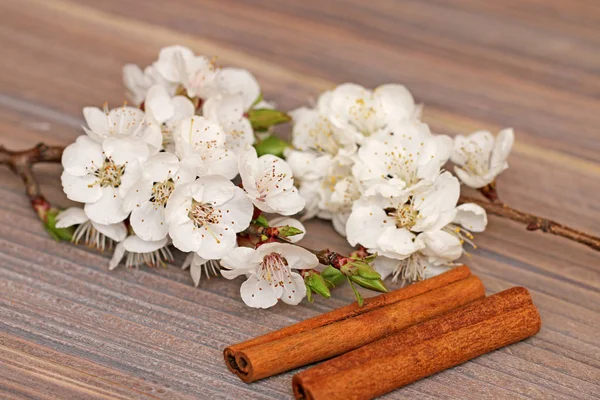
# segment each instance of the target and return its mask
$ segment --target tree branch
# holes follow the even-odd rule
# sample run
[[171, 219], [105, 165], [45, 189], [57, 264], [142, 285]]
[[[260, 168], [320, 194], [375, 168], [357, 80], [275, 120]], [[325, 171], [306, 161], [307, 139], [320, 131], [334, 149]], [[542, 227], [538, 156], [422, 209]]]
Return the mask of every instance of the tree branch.
[[50, 146], [40, 143], [33, 148], [21, 151], [9, 151], [0, 145], [0, 164], [8, 166], [12, 172], [21, 177], [25, 187], [27, 195], [35, 212], [42, 221], [46, 221], [46, 213], [50, 208], [50, 204], [41, 193], [41, 189], [33, 172], [33, 165], [44, 162], [56, 163], [60, 163], [64, 147], [56, 146]]
[[459, 203], [474, 203], [484, 208], [489, 213], [518, 222], [525, 224], [527, 230], [533, 231], [540, 230], [544, 232], [553, 234], [585, 245], [595, 250], [600, 251], [600, 238], [564, 225], [552, 220], [514, 209], [497, 199], [493, 202], [489, 202], [481, 199], [460, 195]]

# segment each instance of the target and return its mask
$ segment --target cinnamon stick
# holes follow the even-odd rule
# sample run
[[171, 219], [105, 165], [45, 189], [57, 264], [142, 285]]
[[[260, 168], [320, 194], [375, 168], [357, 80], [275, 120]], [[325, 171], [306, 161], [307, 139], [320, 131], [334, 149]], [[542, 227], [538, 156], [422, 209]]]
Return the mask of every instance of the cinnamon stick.
[[406, 329], [396, 334], [365, 346], [295, 375], [292, 383], [296, 399], [309, 400], [366, 399], [375, 397], [504, 346], [520, 341], [537, 333], [541, 326], [540, 316], [527, 289], [519, 287], [507, 290]]
[[357, 348], [424, 320], [471, 302], [484, 296], [484, 289], [480, 280], [471, 274], [467, 267], [463, 266], [439, 276], [369, 300], [363, 307], [351, 305], [264, 336], [225, 349], [224, 355], [228, 367], [245, 382], [250, 382], [270, 376], [301, 366], [336, 356]]

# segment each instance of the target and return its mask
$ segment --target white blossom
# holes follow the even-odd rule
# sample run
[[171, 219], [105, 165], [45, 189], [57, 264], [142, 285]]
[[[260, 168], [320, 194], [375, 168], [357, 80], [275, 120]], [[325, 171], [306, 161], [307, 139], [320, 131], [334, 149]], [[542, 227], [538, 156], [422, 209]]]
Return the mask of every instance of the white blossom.
[[168, 247], [169, 243], [166, 237], [160, 240], [154, 241], [146, 241], [134, 235], [128, 237], [117, 245], [114, 253], [109, 263], [109, 269], [113, 270], [120, 264], [123, 258], [125, 258], [125, 264], [127, 268], [136, 267], [144, 264], [150, 267], [162, 266], [166, 266], [166, 263], [173, 261], [173, 257], [171, 252]]
[[83, 112], [88, 127], [84, 129], [88, 136], [98, 143], [102, 143], [107, 139], [140, 139], [148, 145], [152, 153], [158, 152], [162, 147], [162, 137], [159, 125], [145, 118], [145, 113], [138, 108], [126, 106], [119, 107], [111, 110], [105, 105], [103, 110], [95, 107], [84, 107]]
[[176, 153], [180, 157], [182, 164], [188, 168], [193, 167], [197, 176], [201, 176], [209, 174], [216, 174], [221, 175], [229, 179], [233, 179], [238, 173], [238, 162], [233, 152], [227, 150], [225, 146], [226, 139], [226, 135], [221, 126], [218, 124], [200, 116], [195, 116], [181, 121], [174, 133], [174, 137], [176, 148]]
[[127, 235], [127, 230], [123, 222], [108, 225], [100, 224], [90, 220], [82, 208], [76, 207], [71, 207], [57, 214], [55, 227], [60, 228], [67, 228], [76, 225], [78, 225], [73, 234], [72, 238], [72, 242], [76, 244], [82, 242], [86, 245], [101, 251], [112, 248], [114, 243], [122, 241]]
[[126, 64], [123, 69], [123, 83], [127, 90], [127, 93], [134, 105], [139, 106], [144, 102], [148, 90], [154, 85], [161, 85], [170, 95], [174, 95], [177, 85], [164, 79], [153, 66], [148, 66], [143, 70], [138, 66], [134, 64]]
[[195, 252], [204, 259], [219, 259], [235, 248], [237, 239], [236, 234], [247, 228], [251, 220], [253, 212], [252, 204], [243, 191], [226, 178], [216, 175], [207, 175], [197, 179], [193, 182], [184, 184], [176, 188], [169, 198], [166, 209], [166, 220], [169, 225], [169, 234], [173, 241], [173, 245], [184, 252]]
[[238, 247], [225, 256], [221, 261], [222, 266], [227, 269], [221, 271], [224, 277], [231, 279], [241, 275], [249, 275], [248, 279], [242, 284], [240, 291], [242, 299], [248, 306], [258, 308], [268, 308], [276, 304], [278, 300], [294, 305], [299, 303], [306, 295], [306, 289], [303, 277], [292, 270], [298, 270], [315, 268], [319, 264], [316, 256], [303, 248], [291, 244], [273, 243], [262, 244], [257, 250], [245, 247]]
[[243, 187], [249, 198], [256, 207], [264, 212], [291, 215], [297, 213], [303, 209], [305, 201], [300, 195], [294, 185], [292, 171], [288, 164], [281, 158], [269, 154], [258, 157], [255, 149], [251, 146], [247, 146], [239, 156], [239, 169]]
[[195, 112], [195, 107], [191, 101], [185, 96], [176, 96], [172, 97], [165, 88], [159, 85], [153, 85], [148, 91], [144, 102], [146, 114], [150, 120], [154, 122], [159, 126], [162, 133], [162, 147], [170, 152], [174, 152], [175, 148], [174, 137], [174, 132], [180, 121], [194, 116]]
[[456, 175], [468, 186], [474, 188], [481, 188], [493, 182], [498, 175], [508, 168], [507, 158], [512, 148], [514, 140], [514, 134], [512, 129], [505, 129], [500, 131], [496, 138], [488, 131], [477, 131], [468, 136], [459, 135], [454, 138], [454, 148], [451, 157], [452, 162], [456, 164], [455, 169]]
[[137, 236], [144, 240], [155, 241], [164, 238], [168, 232], [168, 225], [165, 219], [165, 208], [170, 197], [177, 186], [193, 179], [189, 174], [179, 175], [180, 169], [179, 159], [174, 154], [163, 152], [151, 157], [144, 163], [140, 177], [128, 192], [124, 199], [124, 210], [131, 213], [129, 221]]
[[254, 132], [246, 113], [248, 111], [245, 107], [243, 95], [239, 94], [219, 94], [208, 99], [203, 106], [203, 115], [207, 118], [220, 124], [226, 134], [225, 145], [227, 149], [237, 154], [244, 149], [246, 145], [252, 145], [255, 141]]
[[65, 149], [62, 156], [62, 163], [64, 170], [61, 177], [63, 189], [69, 199], [79, 202], [85, 203], [84, 210], [86, 215], [94, 222], [105, 225], [112, 224], [125, 220], [129, 214], [123, 209], [123, 200], [129, 189], [140, 176], [140, 166], [148, 157], [148, 148], [144, 142], [139, 139], [128, 137], [109, 137], [101, 144], [83, 135]]

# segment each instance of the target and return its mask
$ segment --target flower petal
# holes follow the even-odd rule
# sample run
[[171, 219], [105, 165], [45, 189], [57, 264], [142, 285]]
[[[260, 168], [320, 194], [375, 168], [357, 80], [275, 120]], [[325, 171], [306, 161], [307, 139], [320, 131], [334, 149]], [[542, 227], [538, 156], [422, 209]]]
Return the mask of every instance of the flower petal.
[[467, 203], [457, 206], [457, 214], [453, 222], [460, 225], [472, 232], [483, 232], [488, 224], [487, 215], [485, 209], [478, 205], [473, 203]]
[[108, 118], [107, 114], [100, 109], [95, 107], [84, 107], [83, 112], [84, 118], [89, 129], [94, 135], [93, 139], [101, 139], [109, 135], [109, 131]]
[[169, 235], [173, 241], [173, 245], [178, 249], [184, 252], [196, 252], [200, 246], [203, 239], [200, 230], [196, 228], [193, 222], [188, 218], [186, 222], [181, 224], [177, 224], [171, 223], [169, 226]]
[[96, 202], [101, 198], [103, 191], [100, 185], [96, 184], [97, 178], [92, 175], [81, 176], [81, 177], [71, 175], [67, 171], [62, 172], [61, 179], [63, 190], [69, 199], [77, 202], [88, 203]]
[[346, 225], [347, 240], [353, 247], [360, 243], [363, 247], [372, 248], [377, 247], [377, 241], [387, 226], [393, 226], [394, 222], [390, 217], [388, 217], [383, 209], [375, 206], [358, 207], [351, 212]]
[[494, 166], [499, 165], [503, 165], [508, 157], [513, 145], [514, 141], [514, 130], [510, 128], [501, 130], [495, 139], [494, 146], [492, 150], [490, 164], [490, 168], [494, 168]]
[[211, 260], [214, 259], [222, 259], [237, 246], [237, 237], [234, 230], [220, 225], [212, 225], [205, 225], [197, 229], [200, 232], [201, 238], [198, 249], [196, 251], [202, 258]]
[[242, 189], [234, 186], [234, 196], [229, 200], [223, 204], [215, 207], [217, 209], [221, 211], [221, 219], [220, 224], [230, 228], [236, 233], [245, 230], [249, 225], [251, 221], [254, 209], [251, 202], [245, 195]]
[[153, 85], [147, 92], [144, 104], [146, 112], [151, 114], [154, 119], [159, 123], [163, 123], [172, 117], [174, 113], [174, 105], [172, 104], [171, 97], [165, 88], [160, 85]]
[[126, 219], [129, 214], [123, 208], [123, 200], [118, 194], [118, 189], [110, 187], [105, 187], [100, 190], [102, 190], [102, 194], [99, 200], [95, 202], [86, 204], [84, 210], [87, 216], [94, 222], [107, 225], [120, 222]]
[[122, 242], [126, 250], [130, 252], [137, 253], [149, 253], [158, 250], [168, 244], [168, 240], [166, 237], [160, 240], [152, 241], [146, 241], [135, 235], [131, 235]]
[[219, 72], [216, 79], [217, 89], [221, 92], [229, 94], [237, 94], [242, 95], [244, 111], [248, 110], [258, 98], [260, 94], [260, 87], [255, 77], [248, 71], [244, 69], [234, 68], [222, 68]]
[[246, 247], [237, 247], [223, 257], [220, 261], [221, 265], [228, 270], [220, 270], [223, 276], [228, 279], [232, 279], [236, 277], [247, 273], [248, 272], [254, 272], [257, 266], [252, 263], [252, 257], [256, 250]]
[[283, 287], [283, 292], [281, 295], [281, 300], [287, 304], [296, 305], [300, 303], [306, 295], [306, 288], [303, 277], [299, 273], [292, 272], [290, 276], [291, 278], [291, 283], [287, 282], [285, 284]]
[[150, 157], [144, 166], [142, 171], [143, 177], [154, 182], [161, 182], [166, 180], [171, 177], [175, 176], [179, 167], [179, 160], [177, 156], [171, 153], [162, 152]]
[[121, 242], [122, 243], [118, 243], [116, 247], [112, 257], [109, 263], [109, 270], [114, 270], [120, 263], [126, 251], [123, 243]]
[[132, 212], [129, 220], [134, 231], [142, 239], [152, 241], [162, 239], [168, 234], [168, 226], [165, 220], [165, 214], [164, 207], [160, 205], [156, 205], [149, 201], [145, 201], [140, 207], [136, 207]]
[[277, 302], [282, 290], [281, 287], [275, 288], [267, 282], [258, 278], [256, 274], [253, 274], [241, 285], [240, 290], [241, 297], [245, 304], [251, 307], [258, 308], [268, 308], [274, 306]]
[[386, 256], [394, 259], [401, 260], [406, 258], [423, 247], [421, 243], [415, 241], [415, 235], [407, 229], [403, 228], [398, 229], [398, 228], [390, 226], [384, 230], [383, 234], [379, 238], [377, 242], [377, 248], [381, 250]]
[[153, 185], [151, 181], [147, 180], [140, 179], [128, 190], [127, 194], [124, 199], [123, 204], [124, 210], [130, 212], [137, 208], [141, 207], [143, 203], [149, 202], [152, 195], [152, 187]]
[[127, 229], [124, 223], [120, 222], [120, 223], [105, 225], [106, 224], [101, 224], [91, 221], [94, 228], [102, 234], [111, 239], [117, 242], [123, 241], [127, 235]]
[[77, 138], [75, 142], [65, 148], [61, 161], [65, 171], [74, 176], [82, 176], [94, 173], [96, 169], [100, 168], [103, 164], [102, 147], [87, 136], [83, 135]]
[[59, 213], [56, 218], [56, 228], [66, 228], [71, 226], [80, 224], [89, 220], [82, 208], [76, 207], [71, 207]]

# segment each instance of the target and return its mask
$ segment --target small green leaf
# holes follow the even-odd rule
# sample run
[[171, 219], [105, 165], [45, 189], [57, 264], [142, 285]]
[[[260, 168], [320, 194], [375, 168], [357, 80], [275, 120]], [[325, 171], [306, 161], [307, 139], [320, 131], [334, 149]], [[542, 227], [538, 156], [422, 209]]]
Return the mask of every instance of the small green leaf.
[[355, 283], [364, 288], [375, 291], [385, 293], [388, 291], [386, 287], [381, 279], [368, 279], [358, 275], [348, 277], [349, 280]]
[[351, 279], [348, 276], [348, 281], [350, 285], [357, 300], [358, 305], [361, 306], [363, 305], [364, 301], [364, 300], [361, 294], [359, 293]]
[[335, 287], [342, 283], [345, 279], [344, 274], [335, 268], [330, 265], [325, 268], [321, 273], [322, 278], [333, 287]]
[[362, 277], [368, 279], [380, 279], [381, 277], [382, 276], [369, 265], [365, 263], [361, 263], [357, 266], [358, 268], [358, 274]]
[[306, 286], [316, 293], [326, 298], [330, 298], [331, 294], [329, 289], [323, 277], [319, 274], [315, 272], [309, 272], [304, 278]]
[[253, 103], [250, 108], [252, 108], [262, 101], [263, 101], [264, 97], [263, 99], [263, 94], [261, 93], [259, 93], [259, 95], [255, 101]]
[[312, 303], [314, 302], [314, 299], [312, 295], [312, 291], [310, 287], [306, 284], [305, 283], [306, 289], [306, 295], [309, 302]]
[[261, 214], [260, 216], [253, 221], [253, 223], [262, 227], [268, 228], [269, 227], [268, 220]]
[[288, 225], [284, 226], [282, 226], [277, 228], [279, 233], [279, 236], [284, 237], [288, 237], [298, 235], [303, 233], [303, 231], [295, 227]]
[[44, 228], [54, 240], [58, 241], [62, 240], [67, 241], [71, 241], [76, 227], [60, 228], [56, 228], [56, 218], [60, 211], [56, 209], [50, 209], [46, 214], [46, 220], [44, 223]]
[[290, 121], [291, 117], [287, 114], [281, 111], [272, 109], [266, 109], [251, 109], [248, 113], [248, 118], [252, 126], [255, 131], [264, 131], [272, 126]]
[[266, 154], [271, 154], [284, 159], [284, 150], [291, 145], [290, 144], [274, 135], [271, 135], [259, 142], [254, 144], [256, 150], [259, 157]]

